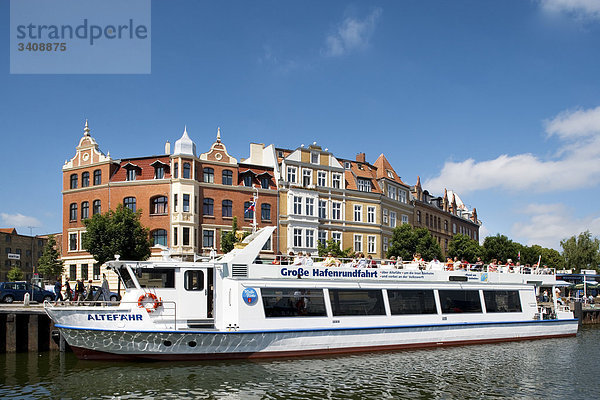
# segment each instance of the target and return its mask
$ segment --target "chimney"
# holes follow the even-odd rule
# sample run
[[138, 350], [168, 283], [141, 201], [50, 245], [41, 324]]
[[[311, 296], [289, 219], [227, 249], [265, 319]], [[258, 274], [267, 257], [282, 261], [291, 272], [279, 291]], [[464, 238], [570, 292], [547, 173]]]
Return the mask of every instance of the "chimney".
[[169, 156], [171, 152], [170, 149], [170, 143], [168, 140], [165, 144], [165, 154], [169, 154]]
[[260, 143], [250, 143], [250, 153], [249, 162], [255, 164], [262, 165], [263, 163], [263, 156], [264, 144]]
[[359, 152], [356, 156], [356, 160], [357, 162], [366, 163], [366, 156], [364, 152], [360, 153]]

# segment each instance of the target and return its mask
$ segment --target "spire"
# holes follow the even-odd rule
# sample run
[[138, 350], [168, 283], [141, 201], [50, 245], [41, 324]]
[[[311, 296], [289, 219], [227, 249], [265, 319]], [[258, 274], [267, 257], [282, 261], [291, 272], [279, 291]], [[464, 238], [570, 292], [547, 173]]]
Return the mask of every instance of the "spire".
[[86, 119], [85, 123], [84, 132], [84, 136], [90, 136], [90, 130], [88, 124], [88, 120]]
[[187, 131], [187, 125], [184, 126], [184, 131], [180, 139], [175, 142], [174, 151], [174, 155], [178, 154], [196, 156], [196, 148], [195, 144], [189, 137]]
[[220, 143], [221, 141], [220, 127], [218, 127], [217, 132], [217, 142]]

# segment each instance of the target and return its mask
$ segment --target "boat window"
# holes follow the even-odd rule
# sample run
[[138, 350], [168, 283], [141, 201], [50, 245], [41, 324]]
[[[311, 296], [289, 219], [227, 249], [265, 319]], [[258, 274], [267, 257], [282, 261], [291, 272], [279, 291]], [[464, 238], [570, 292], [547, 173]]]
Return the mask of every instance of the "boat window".
[[128, 270], [125, 265], [122, 265], [116, 269], [116, 271], [121, 279], [121, 280], [126, 289], [134, 288], [136, 287], [133, 280], [130, 275]]
[[437, 313], [433, 290], [391, 290], [387, 290], [391, 313], [393, 315], [416, 314], [433, 314]]
[[520, 312], [522, 311], [520, 299], [518, 291], [498, 290], [484, 290], [483, 293], [487, 312]]
[[197, 291], [204, 290], [204, 272], [200, 270], [195, 270], [191, 271], [186, 271], [184, 277], [184, 285], [186, 290], [191, 291]]
[[329, 289], [329, 294], [331, 302], [333, 315], [338, 316], [365, 315], [386, 315], [385, 311], [382, 292], [381, 290], [365, 290], [343, 289]]
[[286, 288], [262, 288], [261, 293], [266, 318], [279, 317], [296, 317], [319, 316], [326, 316], [323, 291], [322, 289]]
[[136, 268], [135, 271], [139, 283], [142, 288], [175, 288], [174, 281], [174, 269], [170, 268]]
[[442, 313], [481, 313], [482, 311], [481, 303], [478, 290], [439, 290], [440, 301], [442, 310]]

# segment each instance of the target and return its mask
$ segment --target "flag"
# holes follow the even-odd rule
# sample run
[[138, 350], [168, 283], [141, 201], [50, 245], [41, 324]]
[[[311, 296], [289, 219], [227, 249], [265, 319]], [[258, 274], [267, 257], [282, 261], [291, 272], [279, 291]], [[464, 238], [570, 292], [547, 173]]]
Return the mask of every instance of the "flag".
[[250, 205], [245, 211], [245, 213], [249, 213], [255, 211], [255, 203], [253, 200], [251, 203], [250, 201]]
[[521, 255], [519, 250], [518, 255], [518, 259], [520, 262]]

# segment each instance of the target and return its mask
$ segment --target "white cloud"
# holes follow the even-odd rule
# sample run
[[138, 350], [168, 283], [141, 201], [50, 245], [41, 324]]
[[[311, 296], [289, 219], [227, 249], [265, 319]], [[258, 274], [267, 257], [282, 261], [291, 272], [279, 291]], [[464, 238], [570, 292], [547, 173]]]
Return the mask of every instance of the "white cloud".
[[561, 113], [551, 120], [546, 122], [546, 131], [548, 135], [556, 135], [563, 143], [562, 147], [557, 151], [555, 156], [546, 160], [530, 153], [511, 155], [504, 154], [490, 160], [478, 161], [471, 159], [458, 162], [446, 162], [438, 176], [426, 181], [424, 186], [440, 193], [445, 187], [462, 194], [482, 190], [497, 188], [509, 191], [513, 193], [523, 191], [544, 192], [561, 191], [593, 186], [600, 183], [600, 107], [594, 109], [570, 111]]
[[589, 215], [581, 218], [577, 218], [572, 215], [572, 211], [562, 203], [554, 204], [530, 204], [521, 211], [527, 215], [527, 221], [514, 223], [511, 229], [511, 234], [517, 237], [523, 237], [527, 239], [526, 245], [531, 245], [536, 244], [546, 247], [556, 248], [554, 249], [561, 251], [560, 242], [561, 240], [578, 234], [587, 230], [594, 232], [600, 231], [600, 215]]
[[18, 213], [14, 214], [0, 213], [0, 220], [2, 221], [2, 225], [9, 228], [16, 227], [41, 227], [42, 223], [37, 219], [35, 217], [27, 216]]
[[367, 47], [370, 39], [375, 29], [378, 20], [382, 12], [381, 8], [377, 8], [361, 20], [349, 17], [344, 19], [337, 27], [335, 32], [326, 37], [325, 44], [324, 55], [331, 57], [335, 57], [344, 55], [354, 51], [361, 50]]
[[539, 0], [543, 10], [550, 13], [562, 13], [579, 18], [585, 18], [600, 19], [600, 1], [596, 0]]

